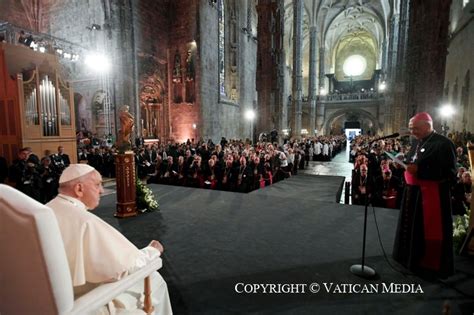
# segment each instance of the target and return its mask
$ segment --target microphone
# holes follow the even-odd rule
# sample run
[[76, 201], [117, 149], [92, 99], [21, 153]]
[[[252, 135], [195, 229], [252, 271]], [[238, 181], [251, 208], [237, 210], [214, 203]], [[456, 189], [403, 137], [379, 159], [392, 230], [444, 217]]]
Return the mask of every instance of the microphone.
[[398, 133], [393, 133], [393, 134], [378, 138], [371, 141], [370, 143], [376, 142], [377, 141], [386, 139], [391, 138], [395, 138], [400, 136], [401, 135], [397, 132]]
[[395, 138], [401, 135], [397, 132], [395, 133], [394, 133], [390, 135], [379, 138], [378, 140], [382, 140], [390, 138]]

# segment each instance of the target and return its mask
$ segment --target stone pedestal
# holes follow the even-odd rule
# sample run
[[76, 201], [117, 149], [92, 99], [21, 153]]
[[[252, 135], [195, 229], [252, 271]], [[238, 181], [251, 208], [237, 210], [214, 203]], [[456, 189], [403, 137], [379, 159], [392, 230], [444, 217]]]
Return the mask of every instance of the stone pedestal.
[[136, 190], [135, 179], [136, 181], [135, 166], [134, 153], [130, 151], [123, 154], [119, 154], [115, 155], [116, 179], [117, 201], [116, 212], [114, 215], [117, 217], [128, 217], [137, 215], [136, 198]]

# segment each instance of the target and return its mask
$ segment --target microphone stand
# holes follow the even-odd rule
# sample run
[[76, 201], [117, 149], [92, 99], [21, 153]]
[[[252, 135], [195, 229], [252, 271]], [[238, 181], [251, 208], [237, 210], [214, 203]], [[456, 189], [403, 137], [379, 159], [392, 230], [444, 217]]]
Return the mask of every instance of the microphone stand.
[[370, 267], [365, 265], [365, 254], [366, 242], [367, 222], [368, 206], [371, 201], [372, 195], [368, 193], [367, 187], [366, 189], [366, 193], [365, 206], [364, 217], [363, 240], [362, 255], [362, 259], [361, 264], [355, 264], [350, 267], [350, 272], [360, 277], [368, 279], [376, 277], [376, 271]]

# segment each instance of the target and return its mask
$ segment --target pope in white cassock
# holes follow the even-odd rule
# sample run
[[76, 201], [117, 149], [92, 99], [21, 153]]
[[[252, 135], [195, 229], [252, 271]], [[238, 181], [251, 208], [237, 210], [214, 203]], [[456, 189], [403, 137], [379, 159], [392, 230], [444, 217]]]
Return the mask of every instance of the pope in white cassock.
[[[147, 247], [140, 250], [114, 228], [104, 221], [87, 210], [94, 210], [99, 204], [100, 195], [103, 191], [101, 175], [91, 166], [84, 164], [72, 164], [62, 172], [59, 182], [59, 195], [46, 205], [55, 212], [64, 243], [76, 297], [86, 293], [101, 283], [116, 281], [146, 265], [148, 261], [162, 254], [163, 246], [157, 241], [152, 241]], [[97, 311], [97, 314], [131, 313], [136, 314], [145, 314], [140, 308], [143, 302], [143, 284], [139, 285], [120, 295], [110, 303]], [[159, 273], [152, 274], [152, 297], [156, 314], [172, 314], [171, 306], [166, 283]]]

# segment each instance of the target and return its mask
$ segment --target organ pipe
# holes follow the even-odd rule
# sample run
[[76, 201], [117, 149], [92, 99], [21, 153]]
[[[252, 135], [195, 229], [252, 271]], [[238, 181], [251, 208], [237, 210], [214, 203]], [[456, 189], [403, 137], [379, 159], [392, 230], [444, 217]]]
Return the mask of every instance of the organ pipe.
[[75, 131], [70, 131], [72, 126], [71, 111], [70, 107], [72, 104], [70, 87], [56, 74], [43, 74], [40, 76], [37, 68], [27, 81], [23, 81], [23, 88], [24, 120], [27, 126], [41, 126], [40, 132], [43, 137], [58, 136], [62, 133], [61, 126], [67, 126], [69, 133]]

